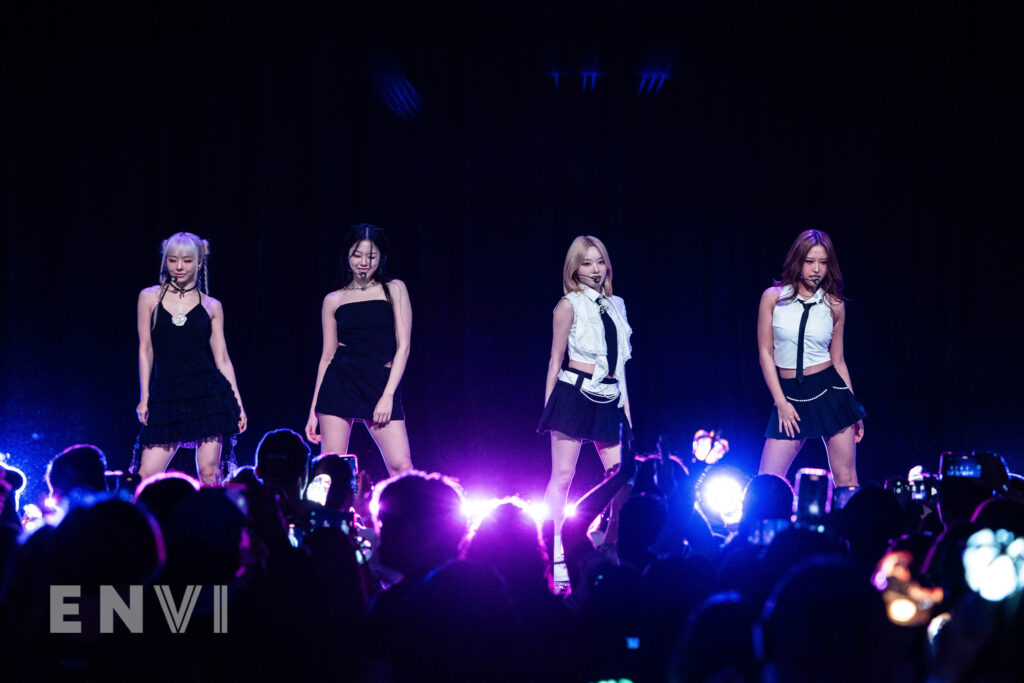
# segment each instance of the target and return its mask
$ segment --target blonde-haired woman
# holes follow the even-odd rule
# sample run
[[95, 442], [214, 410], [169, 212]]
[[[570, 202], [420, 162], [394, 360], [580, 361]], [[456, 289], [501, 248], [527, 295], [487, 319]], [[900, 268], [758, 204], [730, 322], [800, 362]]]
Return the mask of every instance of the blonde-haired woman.
[[574, 239], [567, 253], [563, 269], [563, 296], [554, 309], [553, 338], [545, 388], [545, 406], [537, 431], [551, 433], [552, 472], [545, 494], [545, 501], [558, 529], [564, 516], [564, 506], [582, 443], [589, 440], [594, 443], [606, 471], [620, 463], [620, 429], [622, 441], [632, 439], [630, 410], [625, 378], [625, 363], [630, 357], [630, 328], [623, 299], [613, 295], [611, 262], [604, 244], [597, 237], [582, 235]]
[[137, 314], [139, 347], [140, 400], [136, 413], [143, 426], [135, 446], [139, 474], [142, 478], [165, 470], [179, 446], [196, 447], [196, 469], [204, 485], [218, 483], [222, 445], [246, 428], [246, 419], [224, 336], [222, 304], [208, 294], [208, 242], [191, 233], [179, 232], [162, 242], [159, 284], [142, 290], [139, 295]]

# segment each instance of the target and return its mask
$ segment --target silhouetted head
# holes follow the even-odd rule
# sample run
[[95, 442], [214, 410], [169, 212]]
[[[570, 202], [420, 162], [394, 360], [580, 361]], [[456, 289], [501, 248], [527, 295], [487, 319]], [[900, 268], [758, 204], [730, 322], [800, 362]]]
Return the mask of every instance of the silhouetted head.
[[460, 489], [454, 481], [440, 474], [428, 474], [417, 471], [409, 471], [380, 483], [376, 490], [373, 506], [380, 537], [380, 557], [383, 564], [407, 576], [420, 576], [444, 563], [457, 557], [460, 543], [466, 532], [466, 520], [461, 509], [462, 497]]
[[777, 584], [765, 605], [759, 630], [762, 655], [775, 681], [799, 683], [824, 680], [846, 682], [890, 679], [885, 674], [896, 669], [895, 657], [888, 640], [891, 630], [880, 595], [872, 587], [863, 572], [840, 558], [813, 558], [791, 568]]
[[161, 531], [146, 513], [127, 502], [114, 499], [105, 499], [94, 503], [77, 506], [69, 512], [54, 532], [53, 541], [53, 568], [55, 582], [63, 584], [101, 585], [136, 584], [146, 583], [156, 575], [166, 559], [166, 554]]
[[524, 502], [516, 498], [505, 500], [479, 521], [468, 537], [462, 555], [463, 559], [492, 566], [502, 575], [509, 584], [518, 586], [527, 583], [544, 583], [547, 560], [547, 554], [541, 539], [539, 526], [534, 518], [528, 513]]
[[267, 484], [283, 490], [290, 500], [296, 501], [300, 500], [307, 483], [309, 460], [311, 451], [304, 438], [293, 430], [283, 428], [266, 432], [257, 447], [255, 462], [257, 475]]
[[60, 498], [68, 496], [74, 490], [90, 493], [103, 493], [107, 491], [105, 475], [107, 464], [105, 456], [98, 447], [87, 444], [77, 444], [66, 449], [52, 459], [47, 467], [46, 480], [52, 496]]
[[739, 593], [727, 592], [711, 596], [690, 617], [687, 621], [673, 656], [670, 668], [670, 680], [674, 683], [694, 683], [710, 681], [748, 681], [757, 680], [758, 667], [753, 646], [753, 626], [759, 617], [759, 607]]
[[196, 495], [200, 488], [200, 482], [196, 479], [181, 472], [165, 472], [152, 475], [141, 482], [134, 495], [134, 502], [142, 507], [154, 517], [160, 526], [164, 528], [170, 517], [172, 511], [181, 500], [189, 496]]
[[761, 474], [750, 481], [744, 494], [739, 532], [742, 537], [747, 537], [757, 529], [764, 520], [790, 519], [793, 513], [794, 503], [794, 492], [787, 480], [772, 474]]
[[884, 554], [891, 543], [908, 531], [903, 509], [894, 495], [889, 491], [876, 487], [865, 487], [857, 491], [842, 510], [842, 521], [840, 527], [841, 538], [848, 543], [851, 559], [874, 567]]

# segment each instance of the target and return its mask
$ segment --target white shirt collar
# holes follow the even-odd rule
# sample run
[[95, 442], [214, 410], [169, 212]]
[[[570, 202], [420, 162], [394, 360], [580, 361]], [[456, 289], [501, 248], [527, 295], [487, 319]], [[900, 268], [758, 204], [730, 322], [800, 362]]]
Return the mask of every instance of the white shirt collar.
[[785, 285], [781, 294], [781, 298], [791, 298], [791, 301], [805, 303], [819, 303], [823, 301], [825, 296], [825, 290], [820, 286], [810, 298], [806, 299], [801, 298], [796, 292], [795, 288], [791, 285]]

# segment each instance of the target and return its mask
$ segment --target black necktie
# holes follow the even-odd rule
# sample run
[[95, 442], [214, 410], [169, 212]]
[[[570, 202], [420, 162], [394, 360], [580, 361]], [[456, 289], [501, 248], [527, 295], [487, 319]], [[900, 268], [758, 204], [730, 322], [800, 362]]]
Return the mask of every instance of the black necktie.
[[608, 375], [614, 375], [616, 371], [618, 351], [617, 344], [617, 330], [614, 322], [610, 317], [606, 307], [611, 304], [603, 297], [598, 297], [596, 302], [599, 306], [602, 322], [604, 327], [607, 351], [607, 360], [609, 367]]
[[804, 380], [803, 366], [804, 346], [805, 332], [809, 314], [811, 308], [817, 302], [811, 302], [807, 303], [801, 302], [804, 308], [799, 326], [797, 355], [796, 378], [798, 383], [802, 383]]

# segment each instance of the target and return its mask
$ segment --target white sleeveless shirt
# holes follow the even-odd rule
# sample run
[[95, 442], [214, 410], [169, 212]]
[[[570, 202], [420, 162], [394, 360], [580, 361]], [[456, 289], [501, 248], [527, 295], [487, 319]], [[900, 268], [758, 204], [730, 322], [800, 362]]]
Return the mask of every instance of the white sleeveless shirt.
[[832, 337], [834, 321], [824, 290], [820, 288], [806, 301], [794, 295], [794, 288], [787, 284], [780, 292], [779, 301], [774, 308], [772, 322], [774, 342], [774, 360], [777, 367], [783, 369], [795, 369], [797, 365], [797, 348], [799, 328], [804, 309], [803, 303], [813, 303], [808, 316], [804, 339], [803, 367], [805, 368], [831, 360], [829, 348]]
[[[583, 379], [582, 389], [593, 394], [613, 398], [618, 394], [618, 406], [622, 407], [625, 402], [625, 363], [631, 356], [630, 336], [632, 331], [627, 321], [626, 310], [623, 298], [616, 296], [604, 296], [589, 287], [584, 287], [582, 292], [571, 292], [564, 297], [572, 304], [574, 316], [568, 339], [568, 352], [570, 360], [595, 365], [592, 379]], [[618, 350], [616, 368], [609, 372], [604, 324], [601, 319], [601, 306], [606, 308], [616, 328]], [[559, 373], [558, 379], [574, 385], [577, 378], [575, 371], [562, 369]], [[614, 374], [617, 384], [600, 384], [609, 374]], [[595, 303], [600, 296], [603, 304]]]

